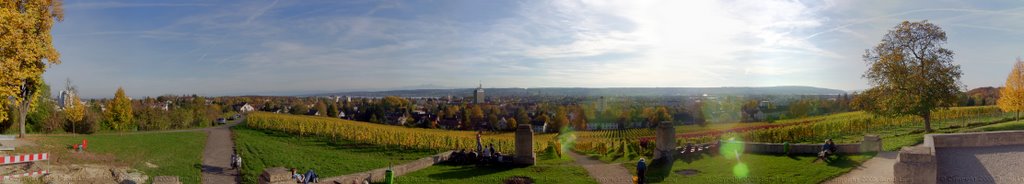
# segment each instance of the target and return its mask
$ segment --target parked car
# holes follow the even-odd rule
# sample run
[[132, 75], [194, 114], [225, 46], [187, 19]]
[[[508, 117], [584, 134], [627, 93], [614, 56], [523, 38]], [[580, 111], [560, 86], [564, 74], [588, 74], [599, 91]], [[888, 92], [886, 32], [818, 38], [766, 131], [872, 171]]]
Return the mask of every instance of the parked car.
[[226, 123], [226, 122], [225, 118], [218, 118], [216, 121], [216, 123], [222, 124]]

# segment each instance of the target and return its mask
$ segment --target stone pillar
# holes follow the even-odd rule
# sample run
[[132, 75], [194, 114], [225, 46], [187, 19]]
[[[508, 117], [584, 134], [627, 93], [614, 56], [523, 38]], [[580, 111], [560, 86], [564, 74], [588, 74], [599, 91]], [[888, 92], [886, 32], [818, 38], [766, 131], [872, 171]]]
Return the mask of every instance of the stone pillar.
[[285, 168], [281, 167], [276, 167], [270, 168], [265, 169], [258, 179], [258, 183], [263, 184], [287, 184], [294, 183], [294, 180], [291, 180], [291, 175], [290, 171]]
[[673, 124], [670, 122], [660, 122], [656, 130], [656, 149], [654, 153], [654, 160], [658, 160], [662, 158], [667, 158], [668, 160], [672, 160], [672, 155], [675, 150], [676, 146], [675, 137], [675, 132]]
[[902, 184], [933, 184], [937, 182], [937, 163], [934, 152], [931, 147], [903, 147], [899, 153], [895, 164], [894, 165], [894, 177], [895, 183]]
[[881, 152], [882, 150], [882, 143], [880, 137], [877, 135], [865, 135], [862, 141], [860, 151], [861, 153], [870, 152]]
[[519, 124], [516, 131], [515, 136], [515, 154], [514, 163], [524, 165], [534, 165], [536, 162], [536, 158], [535, 154], [533, 150], [533, 134], [532, 125], [528, 123], [524, 124]]

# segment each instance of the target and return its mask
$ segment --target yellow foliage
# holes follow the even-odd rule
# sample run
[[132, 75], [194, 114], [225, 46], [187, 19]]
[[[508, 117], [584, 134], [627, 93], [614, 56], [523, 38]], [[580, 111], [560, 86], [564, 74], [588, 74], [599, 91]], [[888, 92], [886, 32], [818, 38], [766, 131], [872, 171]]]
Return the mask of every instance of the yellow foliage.
[[997, 102], [997, 106], [1005, 112], [1016, 112], [1024, 110], [1024, 61], [1018, 58], [1006, 80], [1005, 87], [1000, 92], [1000, 97]]
[[[256, 112], [248, 115], [246, 119], [246, 126], [253, 128], [280, 131], [303, 136], [318, 136], [341, 139], [370, 144], [396, 146], [404, 148], [446, 150], [466, 149], [471, 150], [476, 148], [475, 137], [477, 132], [469, 131], [454, 131], [434, 129], [411, 128], [396, 126], [352, 121], [326, 117], [305, 116], [269, 113], [263, 112]], [[483, 145], [493, 144], [497, 151], [505, 153], [512, 153], [515, 144], [514, 133], [504, 133], [500, 134], [486, 134], [482, 137]], [[554, 134], [534, 135], [534, 150], [538, 151], [548, 146], [554, 139]]]

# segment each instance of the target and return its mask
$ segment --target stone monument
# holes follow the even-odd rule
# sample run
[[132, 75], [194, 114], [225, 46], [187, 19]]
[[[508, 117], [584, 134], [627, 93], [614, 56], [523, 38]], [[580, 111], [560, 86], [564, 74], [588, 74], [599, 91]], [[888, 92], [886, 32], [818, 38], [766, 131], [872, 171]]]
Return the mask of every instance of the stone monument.
[[673, 124], [670, 122], [660, 122], [656, 130], [656, 146], [654, 154], [654, 160], [658, 160], [664, 158], [672, 161], [672, 155], [675, 150], [676, 145], [675, 136], [675, 130]]
[[528, 124], [519, 124], [516, 131], [515, 136], [515, 154], [514, 163], [522, 165], [534, 165], [536, 162], [536, 157], [533, 151], [533, 134], [532, 125]]

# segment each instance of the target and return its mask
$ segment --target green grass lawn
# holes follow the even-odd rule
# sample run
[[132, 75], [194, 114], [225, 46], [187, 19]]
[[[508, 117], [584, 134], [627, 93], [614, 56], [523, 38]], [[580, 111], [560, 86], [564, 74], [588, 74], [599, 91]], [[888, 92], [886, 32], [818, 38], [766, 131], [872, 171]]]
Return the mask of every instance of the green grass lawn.
[[1016, 121], [1013, 121], [1009, 122], [990, 125], [973, 128], [968, 131], [992, 131], [1013, 130], [1024, 130], [1024, 120], [1020, 120]]
[[386, 167], [390, 164], [399, 164], [436, 154], [434, 151], [401, 149], [343, 141], [330, 141], [324, 138], [316, 137], [302, 137], [280, 132], [256, 130], [247, 128], [242, 125], [233, 127], [235, 143], [243, 158], [243, 183], [256, 183], [258, 175], [266, 168], [275, 167], [298, 168], [303, 172], [309, 169], [314, 169], [322, 178], [326, 178], [376, 169]]
[[[201, 183], [201, 160], [207, 135], [203, 132], [175, 132], [173, 133], [158, 133], [115, 135], [117, 134], [38, 137], [40, 142], [50, 146], [24, 151], [48, 151], [57, 159], [64, 159], [60, 162], [80, 164], [105, 164], [126, 165], [142, 171], [151, 177], [164, 175], [173, 176], [178, 176], [183, 183]], [[75, 157], [70, 151], [70, 145], [80, 144], [83, 138], [88, 140], [88, 147], [87, 152], [99, 155], [98, 157]], [[103, 159], [104, 155], [113, 156], [113, 163], [108, 159]]]
[[[775, 155], [745, 154], [740, 157], [748, 172], [747, 177], [738, 177], [734, 172], [737, 168], [738, 163], [734, 157], [726, 157], [719, 155], [709, 155], [705, 154], [696, 159], [678, 159], [671, 165], [661, 165], [653, 164], [649, 166], [648, 180], [654, 183], [779, 183], [819, 183], [848, 172], [874, 155], [844, 155], [832, 157], [834, 161], [827, 163], [820, 161], [812, 163], [816, 156], [810, 155], [791, 156]], [[622, 163], [632, 174], [636, 175], [636, 161]], [[696, 171], [695, 175], [683, 175], [678, 173], [685, 170]]]
[[466, 184], [479, 183], [483, 184], [502, 183], [507, 179], [514, 176], [525, 176], [533, 179], [534, 183], [569, 183], [576, 184], [597, 183], [594, 179], [590, 178], [586, 170], [579, 166], [575, 165], [571, 159], [567, 158], [553, 158], [546, 154], [538, 153], [538, 161], [536, 165], [527, 167], [512, 167], [484, 166], [480, 167], [469, 165], [471, 166], [436, 165], [402, 176], [396, 177], [396, 183], [461, 183]]

